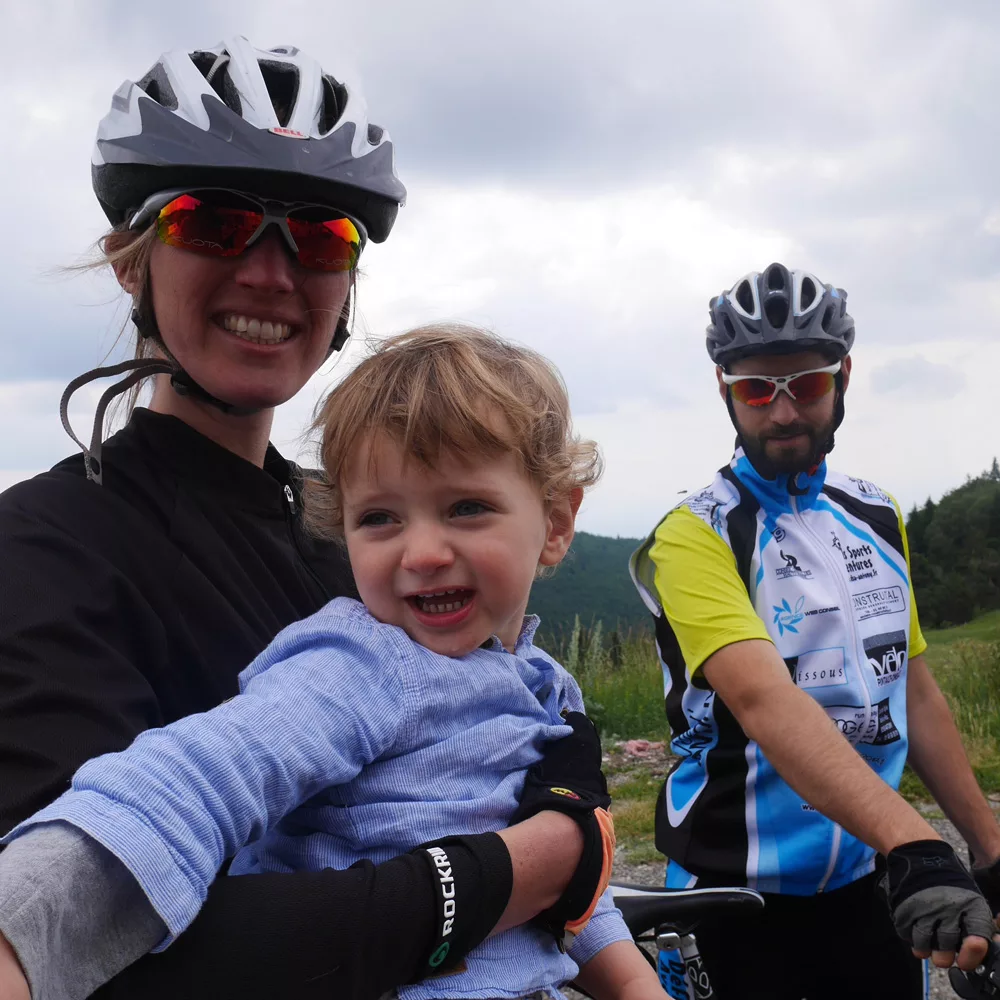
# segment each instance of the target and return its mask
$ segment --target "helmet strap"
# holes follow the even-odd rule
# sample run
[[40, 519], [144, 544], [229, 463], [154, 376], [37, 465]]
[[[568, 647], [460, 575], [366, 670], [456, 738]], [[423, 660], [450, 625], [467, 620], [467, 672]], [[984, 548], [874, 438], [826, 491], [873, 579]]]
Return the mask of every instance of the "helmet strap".
[[[87, 478], [99, 485], [103, 484], [103, 471], [101, 462], [105, 413], [112, 399], [130, 388], [149, 375], [172, 372], [175, 368], [169, 361], [156, 358], [141, 358], [127, 361], [111, 366], [97, 368], [86, 372], [69, 383], [60, 399], [60, 416], [62, 424], [67, 433], [83, 452]], [[117, 375], [128, 372], [127, 376], [114, 384], [103, 393], [96, 409], [89, 449], [76, 435], [69, 421], [68, 408], [70, 398], [81, 387], [99, 378]]]

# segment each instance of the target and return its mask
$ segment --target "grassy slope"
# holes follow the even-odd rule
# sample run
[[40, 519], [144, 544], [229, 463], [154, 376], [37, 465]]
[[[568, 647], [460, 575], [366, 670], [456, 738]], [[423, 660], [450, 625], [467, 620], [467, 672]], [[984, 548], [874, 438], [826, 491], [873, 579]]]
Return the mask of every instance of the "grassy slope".
[[930, 656], [943, 647], [946, 647], [963, 640], [972, 640], [986, 642], [1000, 642], [1000, 609], [982, 615], [969, 623], [944, 629], [928, 630], [924, 633], [931, 650]]
[[[610, 779], [620, 841], [627, 851], [627, 860], [636, 863], [657, 858], [652, 838], [655, 799], [662, 781], [662, 768], [657, 764], [653, 775], [645, 762], [624, 757], [616, 739], [643, 737], [658, 740], [667, 738], [662, 702], [662, 681], [651, 638], [637, 635], [626, 646], [625, 662], [620, 672], [602, 668], [580, 677], [590, 712], [602, 728], [609, 759], [606, 769]], [[929, 647], [926, 657], [951, 706], [981, 787], [988, 793], [1000, 792], [1000, 611], [992, 611], [963, 626], [925, 632]], [[929, 792], [908, 769], [899, 790], [912, 802], [930, 801]]]
[[[988, 793], [1000, 793], [1000, 611], [991, 611], [964, 625], [924, 632], [928, 643], [927, 660], [950, 705], [980, 786]], [[930, 795], [916, 776], [907, 768], [900, 790], [909, 800], [930, 800]]]

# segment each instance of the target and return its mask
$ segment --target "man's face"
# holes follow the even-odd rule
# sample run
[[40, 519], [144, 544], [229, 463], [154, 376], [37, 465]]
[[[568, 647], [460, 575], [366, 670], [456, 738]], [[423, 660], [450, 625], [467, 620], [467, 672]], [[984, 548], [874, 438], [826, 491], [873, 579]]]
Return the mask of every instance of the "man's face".
[[[817, 463], [834, 430], [836, 391], [832, 390], [809, 403], [794, 400], [785, 392], [779, 391], [770, 403], [760, 406], [750, 406], [733, 398], [732, 405], [734, 417], [748, 457], [760, 473], [767, 476], [805, 471]], [[819, 352], [807, 351], [792, 354], [764, 355], [740, 360], [729, 366], [729, 374], [743, 376], [785, 376], [824, 367], [830, 364], [830, 359]], [[851, 360], [849, 356], [843, 360], [841, 372], [845, 392], [850, 378]], [[720, 394], [725, 401], [728, 387], [722, 380], [722, 368], [716, 368]]]

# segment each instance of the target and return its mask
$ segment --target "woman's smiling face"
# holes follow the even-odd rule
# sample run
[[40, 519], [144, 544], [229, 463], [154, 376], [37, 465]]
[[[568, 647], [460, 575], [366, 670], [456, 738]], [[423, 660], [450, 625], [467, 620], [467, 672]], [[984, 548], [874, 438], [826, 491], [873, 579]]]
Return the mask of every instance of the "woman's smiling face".
[[289, 253], [281, 236], [273, 228], [237, 257], [215, 258], [154, 242], [150, 262], [152, 302], [160, 334], [175, 359], [196, 382], [214, 396], [235, 406], [261, 409], [275, 406], [293, 397], [323, 363], [350, 290], [351, 272], [322, 272], [303, 268]]

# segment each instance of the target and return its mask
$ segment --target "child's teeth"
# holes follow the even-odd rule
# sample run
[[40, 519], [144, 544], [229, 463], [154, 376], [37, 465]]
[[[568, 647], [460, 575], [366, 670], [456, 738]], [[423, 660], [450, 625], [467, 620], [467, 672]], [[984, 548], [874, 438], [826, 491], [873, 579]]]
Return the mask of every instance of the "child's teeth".
[[445, 613], [458, 610], [463, 607], [468, 598], [457, 601], [439, 601], [438, 598], [442, 598], [459, 593], [455, 589], [429, 594], [420, 595], [417, 599], [422, 611], [433, 614], [440, 613]]

